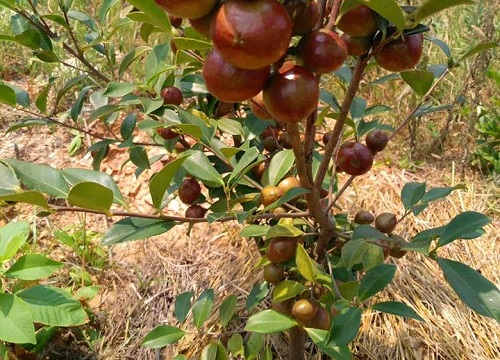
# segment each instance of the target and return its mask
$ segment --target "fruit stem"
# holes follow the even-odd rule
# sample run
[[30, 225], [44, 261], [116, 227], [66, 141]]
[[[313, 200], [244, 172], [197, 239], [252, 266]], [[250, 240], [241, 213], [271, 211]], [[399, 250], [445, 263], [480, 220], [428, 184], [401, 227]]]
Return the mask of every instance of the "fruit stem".
[[288, 360], [305, 360], [304, 354], [305, 346], [305, 339], [303, 330], [299, 326], [295, 326], [290, 330], [289, 335], [289, 355]]
[[335, 26], [335, 24], [340, 12], [340, 8], [342, 3], [342, 0], [334, 0], [331, 12], [329, 16], [329, 20], [326, 26], [325, 25], [325, 29], [332, 30]]

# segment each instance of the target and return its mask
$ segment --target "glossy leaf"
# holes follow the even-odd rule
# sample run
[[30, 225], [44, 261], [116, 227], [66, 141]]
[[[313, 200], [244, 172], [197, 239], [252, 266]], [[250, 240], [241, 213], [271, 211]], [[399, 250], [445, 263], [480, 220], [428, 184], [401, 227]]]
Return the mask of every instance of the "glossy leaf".
[[263, 283], [258, 283], [253, 286], [251, 291], [246, 300], [245, 309], [250, 313], [255, 309], [257, 305], [261, 303], [267, 296], [269, 293], [269, 288], [266, 282], [261, 282]]
[[85, 324], [89, 320], [87, 314], [83, 308], [81, 303], [64, 290], [56, 287], [36, 285], [16, 293], [29, 307], [33, 317], [33, 321], [42, 324], [54, 326], [73, 326]]
[[0, 340], [11, 343], [26, 344], [24, 343], [36, 344], [35, 329], [32, 316], [28, 307], [20, 298], [12, 294], [5, 293], [1, 292], [0, 297]]
[[275, 287], [273, 291], [273, 301], [277, 302], [281, 302], [285, 300], [293, 298], [304, 291], [306, 289], [304, 285], [296, 281], [290, 280], [285, 280], [278, 283]]
[[282, 178], [286, 175], [293, 165], [295, 161], [295, 156], [292, 150], [282, 150], [273, 156], [269, 165], [268, 172], [268, 181], [269, 185], [276, 186]]
[[3, 104], [13, 107], [15, 107], [17, 104], [15, 91], [9, 86], [5, 84], [0, 84], [0, 103]]
[[268, 231], [266, 235], [268, 239], [276, 237], [298, 237], [303, 235], [304, 234], [301, 230], [296, 227], [292, 225], [275, 225], [277, 226], [272, 226]]
[[188, 291], [181, 294], [176, 297], [175, 302], [175, 307], [174, 314], [180, 324], [184, 323], [188, 315], [192, 305], [191, 303], [191, 299], [192, 299], [194, 295], [192, 292]]
[[167, 190], [170, 186], [172, 180], [181, 167], [183, 163], [187, 158], [187, 156], [182, 156], [166, 164], [161, 171], [152, 177], [150, 181], [149, 188], [153, 203], [156, 209], [160, 210], [163, 205], [163, 199]]
[[56, 102], [56, 106], [64, 96], [66, 94], [75, 86], [79, 83], [86, 79], [88, 75], [79, 75], [81, 76], [74, 77], [69, 80], [65, 83], [63, 87], [57, 94], [56, 98]]
[[421, 200], [425, 193], [426, 185], [425, 183], [419, 183], [414, 182], [405, 184], [403, 188], [401, 193], [401, 197], [405, 210], [409, 210], [416, 204]]
[[74, 122], [76, 122], [82, 110], [85, 97], [89, 91], [94, 87], [90, 86], [85, 86], [79, 93], [79, 94], [70, 111], [70, 115]]
[[58, 198], [66, 198], [69, 191], [68, 186], [61, 172], [49, 166], [34, 164], [12, 159], [2, 160], [13, 168], [19, 180], [31, 189], [39, 191]]
[[121, 77], [134, 61], [141, 57], [141, 55], [150, 50], [150, 47], [144, 46], [140, 46], [138, 47], [133, 49], [128, 53], [125, 56], [120, 64], [119, 70], [118, 73]]
[[110, 208], [113, 203], [113, 192], [106, 187], [100, 184], [92, 182], [82, 182], [75, 185], [70, 191], [68, 198], [68, 202], [73, 205], [81, 208], [99, 211], [111, 215]]
[[176, 224], [170, 221], [158, 219], [148, 219], [129, 217], [116, 222], [105, 234], [102, 243], [105, 246], [126, 242], [138, 240], [162, 234], [173, 228]]
[[252, 331], [265, 334], [269, 334], [278, 333], [289, 329], [297, 325], [296, 321], [280, 313], [273, 310], [265, 310], [254, 315], [249, 318], [245, 327], [245, 330]]
[[422, 22], [422, 20], [446, 9], [455, 6], [465, 4], [473, 4], [473, 0], [427, 0], [419, 6], [416, 12], [415, 18], [415, 22], [418, 23]]
[[351, 240], [368, 239], [384, 239], [389, 240], [389, 237], [375, 228], [369, 225], [360, 225], [354, 229]]
[[6, 277], [29, 281], [43, 279], [49, 277], [61, 268], [62, 268], [63, 264], [48, 258], [40, 254], [27, 254], [18, 259], [4, 274]]
[[359, 281], [349, 281], [347, 282], [342, 282], [338, 284], [338, 287], [341, 294], [344, 299], [351, 301], [356, 297], [359, 291], [360, 283]]
[[146, 14], [150, 20], [150, 23], [157, 26], [169, 35], [171, 34], [171, 28], [169, 19], [164, 10], [159, 7], [153, 0], [132, 0], [128, 2], [133, 5], [140, 10]]
[[10, 194], [14, 192], [20, 191], [21, 189], [19, 182], [14, 172], [11, 168], [0, 162], [0, 195]]
[[450, 243], [459, 238], [463, 235], [467, 235], [481, 229], [485, 226], [491, 223], [491, 219], [489, 219], [486, 215], [476, 212], [472, 211], [468, 211], [460, 214], [451, 220], [449, 224], [445, 226], [443, 232], [440, 236], [437, 246], [441, 247]]
[[401, 77], [414, 91], [417, 95], [421, 96], [425, 96], [432, 86], [434, 81], [434, 75], [431, 71], [415, 70], [413, 71], [404, 71], [400, 73]]
[[231, 183], [233, 180], [238, 179], [243, 175], [250, 170], [250, 166], [260, 157], [260, 153], [256, 147], [253, 147], [245, 151], [244, 155], [240, 158], [233, 170], [229, 178], [228, 183]]
[[352, 360], [353, 358], [351, 351], [347, 345], [341, 346], [334, 346], [327, 343], [329, 335], [329, 332], [324, 330], [313, 328], [305, 328], [305, 329], [309, 336], [318, 347], [321, 351], [328, 355], [331, 359], [338, 360]]
[[458, 62], [462, 62], [462, 61], [479, 53], [490, 49], [495, 48], [500, 46], [500, 42], [484, 42], [486, 43], [482, 43], [475, 45], [468, 50], [459, 58]]
[[258, 237], [265, 236], [271, 227], [272, 226], [266, 225], [249, 225], [247, 226], [241, 230], [240, 235], [242, 237], [247, 237], [245, 238], [254, 237]]
[[154, 349], [158, 349], [177, 342], [185, 335], [184, 331], [176, 327], [167, 325], [161, 325], [156, 327], [147, 334], [143, 340], [142, 343], [143, 346]]
[[186, 170], [190, 174], [200, 180], [206, 185], [212, 187], [219, 187], [225, 185], [221, 175], [217, 171], [204, 153], [200, 151], [195, 152], [191, 153], [189, 157], [184, 161], [182, 165]]
[[243, 339], [241, 335], [237, 333], [234, 333], [229, 339], [227, 345], [228, 350], [230, 351], [234, 358], [238, 358], [238, 356], [243, 357], [245, 354], [244, 344]]
[[249, 337], [248, 338], [245, 343], [245, 360], [257, 360], [261, 350], [264, 343], [264, 335], [261, 333], [255, 332], [251, 332]]
[[395, 274], [396, 269], [396, 265], [386, 264], [382, 264], [368, 271], [361, 282], [358, 292], [358, 297], [361, 302], [369, 298], [385, 288], [392, 280]]
[[219, 313], [219, 317], [221, 322], [221, 324], [225, 329], [233, 317], [235, 313], [237, 301], [237, 299], [236, 295], [229, 295], [229, 296], [225, 298], [220, 307]]
[[364, 254], [367, 250], [369, 244], [364, 241], [360, 240], [350, 240], [342, 247], [341, 252], [341, 264], [345, 266], [350, 269], [355, 265], [361, 262], [363, 258]]
[[204, 291], [194, 303], [192, 307], [192, 311], [195, 325], [198, 329], [202, 327], [205, 322], [210, 316], [214, 301], [214, 291], [211, 289], [209, 289]]
[[24, 192], [9, 194], [11, 195], [0, 195], [0, 201], [12, 202], [19, 203], [24, 203], [39, 206], [49, 211], [51, 211], [50, 207], [45, 196], [41, 192], [33, 191], [24, 191]]
[[299, 244], [297, 248], [296, 255], [296, 264], [298, 269], [300, 273], [305, 279], [310, 281], [314, 283], [315, 281], [315, 276], [311, 259], [308, 254], [304, 248], [302, 244]]
[[135, 84], [129, 83], [124, 83], [110, 82], [107, 86], [103, 94], [103, 96], [108, 97], [122, 97], [132, 92], [135, 88]]
[[356, 336], [359, 330], [361, 322], [362, 309], [355, 307], [351, 307], [342, 310], [337, 316], [332, 319], [332, 326], [330, 331], [330, 335], [329, 339], [327, 343], [330, 346], [339, 346], [348, 345]]
[[371, 309], [394, 315], [410, 318], [423, 322], [425, 322], [425, 320], [415, 312], [412, 308], [405, 304], [401, 302], [393, 301], [389, 301], [385, 302], [381, 302], [373, 305], [372, 304]]
[[23, 221], [19, 221], [17, 222], [11, 222], [4, 226], [0, 228], [0, 263], [11, 259], [15, 256], [18, 251], [26, 242], [29, 236], [30, 232], [30, 223]]
[[465, 189], [467, 188], [463, 185], [456, 185], [458, 186], [450, 187], [443, 187], [433, 188], [426, 192], [424, 196], [422, 197], [421, 202], [426, 203], [427, 203], [444, 198], [451, 194], [453, 191], [461, 189]]
[[212, 342], [211, 342], [203, 348], [203, 349], [200, 356], [200, 360], [217, 360], [217, 356], [218, 348], [216, 343]]
[[149, 169], [151, 164], [150, 163], [147, 152], [145, 148], [141, 146], [135, 146], [130, 149], [130, 158], [131, 162], [139, 168], [145, 169]]
[[447, 281], [456, 293], [464, 303], [477, 313], [494, 319], [500, 323], [500, 291], [495, 285], [485, 278], [477, 271], [462, 263], [452, 260], [442, 258], [438, 258], [437, 262], [444, 274]]

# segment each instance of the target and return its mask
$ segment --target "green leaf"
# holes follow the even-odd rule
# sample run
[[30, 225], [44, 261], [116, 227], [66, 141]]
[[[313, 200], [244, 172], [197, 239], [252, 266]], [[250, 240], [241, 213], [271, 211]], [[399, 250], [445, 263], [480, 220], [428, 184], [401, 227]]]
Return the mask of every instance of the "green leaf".
[[422, 197], [421, 202], [423, 203], [427, 203], [444, 198], [451, 194], [453, 191], [461, 189], [465, 189], [467, 188], [463, 185], [456, 185], [458, 186], [450, 187], [443, 187], [433, 188], [426, 192], [424, 196]]
[[171, 27], [169, 19], [167, 15], [164, 10], [159, 7], [153, 0], [130, 0], [129, 3], [133, 5], [144, 13], [150, 19], [150, 23], [159, 27], [164, 32], [170, 37], [171, 31]]
[[34, 126], [40, 126], [51, 125], [55, 123], [51, 120], [47, 119], [25, 119], [9, 127], [6, 133], [9, 133], [17, 130], [22, 128]]
[[62, 263], [52, 260], [40, 254], [27, 254], [18, 259], [5, 273], [6, 277], [29, 281], [43, 279], [50, 276], [60, 269], [63, 265]]
[[30, 232], [30, 223], [23, 221], [16, 222], [11, 222], [4, 226], [0, 228], [0, 262], [12, 259], [20, 248], [25, 244], [29, 236]]
[[469, 4], [467, 5], [473, 4], [473, 0], [428, 0], [421, 4], [418, 8], [416, 12], [415, 19], [415, 23], [420, 23], [424, 19], [444, 10], [451, 7], [464, 4]]
[[358, 292], [358, 297], [360, 301], [366, 300], [377, 293], [385, 288], [392, 280], [395, 274], [396, 266], [391, 264], [381, 264], [370, 270], [366, 274], [361, 282]]
[[33, 191], [24, 191], [24, 192], [9, 194], [11, 195], [0, 195], [0, 201], [8, 201], [18, 203], [24, 203], [39, 206], [49, 211], [52, 211], [45, 197], [41, 192]]
[[140, 168], [145, 169], [149, 169], [150, 167], [150, 163], [147, 152], [145, 148], [141, 146], [135, 146], [130, 149], [130, 159], [134, 165], [135, 165]]
[[24, 343], [35, 344], [36, 342], [35, 329], [32, 316], [28, 307], [20, 298], [14, 295], [6, 293], [0, 293], [0, 340], [11, 343], [26, 344]]
[[140, 46], [136, 48], [135, 48], [128, 53], [127, 54], [123, 59], [120, 65], [118, 73], [120, 77], [121, 77], [134, 61], [138, 59], [143, 54], [147, 51], [151, 50], [151, 48], [146, 46]]
[[440, 236], [437, 246], [441, 247], [450, 243], [464, 235], [466, 235], [482, 229], [485, 226], [491, 223], [491, 219], [489, 219], [486, 215], [476, 212], [472, 211], [468, 211], [460, 214], [451, 220], [449, 224], [445, 226], [443, 232]]
[[434, 81], [434, 75], [431, 71], [415, 70], [413, 71], [404, 71], [400, 73], [401, 77], [414, 91], [417, 95], [421, 96], [425, 96], [432, 86]]
[[246, 310], [250, 313], [255, 309], [257, 305], [263, 301], [267, 296], [269, 293], [269, 288], [266, 282], [261, 282], [263, 283], [258, 283], [254, 285], [247, 298], [245, 306], [246, 306]]
[[120, 111], [125, 108], [124, 107], [123, 105], [105, 105], [98, 108], [93, 112], [91, 113], [89, 117], [89, 121], [93, 121], [101, 118], [105, 118], [116, 112]]
[[148, 333], [142, 341], [142, 345], [146, 347], [154, 349], [158, 349], [177, 342], [185, 335], [185, 332], [177, 327], [165, 325], [161, 325], [156, 327]]
[[77, 99], [73, 105], [70, 111], [71, 118], [72, 118], [74, 122], [77, 122], [78, 117], [80, 114], [82, 110], [85, 97], [89, 91], [94, 87], [92, 86], [85, 86], [80, 92]]
[[349, 281], [347, 282], [342, 282], [338, 284], [338, 286], [339, 290], [342, 295], [343, 298], [348, 300], [351, 301], [356, 297], [359, 291], [360, 284], [359, 281]]
[[390, 238], [385, 234], [373, 227], [368, 225], [360, 225], [354, 229], [351, 240], [368, 239], [382, 239], [389, 240]]
[[[222, 118], [219, 120], [217, 120], [217, 126], [219, 130], [225, 133], [236, 136], [244, 136], [244, 133], [243, 128], [240, 121], [235, 120], [227, 118]], [[209, 46], [212, 47], [212, 45]]]
[[9, 194], [16, 192], [21, 190], [19, 182], [14, 172], [11, 168], [0, 162], [0, 195]]
[[484, 42], [486, 43], [481, 43], [473, 46], [462, 55], [458, 60], [458, 62], [461, 62], [466, 59], [480, 52], [482, 52], [500, 46], [500, 42]]
[[42, 61], [48, 63], [57, 63], [60, 61], [56, 54], [52, 51], [46, 50], [42, 50], [44, 51], [37, 51], [34, 53], [36, 57], [40, 59]]
[[194, 295], [192, 292], [188, 291], [181, 294], [176, 297], [174, 314], [178, 321], [182, 324], [186, 319], [191, 308], [191, 300]]
[[172, 39], [179, 50], [204, 50], [211, 49], [213, 45], [209, 42], [197, 39], [182, 37], [173, 37]]
[[0, 103], [13, 107], [15, 107], [17, 104], [15, 91], [9, 86], [4, 84], [0, 84]]
[[182, 165], [189, 174], [199, 179], [206, 185], [210, 187], [219, 187], [225, 185], [221, 175], [217, 171], [204, 153], [200, 151], [196, 151], [189, 154], [191, 155], [184, 161]]
[[103, 96], [108, 97], [122, 97], [132, 92], [135, 88], [135, 84], [131, 83], [125, 83], [109, 82], [103, 94]]
[[237, 301], [237, 299], [236, 295], [229, 295], [222, 303], [219, 310], [219, 315], [221, 323], [221, 324], [225, 329], [233, 317], [235, 313]]
[[315, 281], [315, 276], [311, 259], [308, 254], [304, 248], [302, 244], [298, 244], [296, 255], [296, 264], [298, 269], [300, 273], [305, 279], [310, 281], [314, 283]]
[[214, 301], [214, 292], [211, 288], [203, 292], [195, 302], [192, 307], [192, 311], [195, 325], [199, 330], [203, 325], [204, 323], [210, 316]]
[[372, 304], [371, 309], [394, 315], [410, 318], [423, 322], [425, 322], [425, 320], [415, 312], [412, 308], [405, 304], [401, 302], [393, 301], [389, 301], [385, 302], [381, 302], [373, 305]]
[[359, 330], [360, 325], [361, 321], [362, 310], [357, 307], [348, 307], [348, 308], [341, 310], [340, 314], [333, 318], [332, 324], [330, 332], [330, 337], [327, 344], [331, 346], [337, 346], [348, 345], [356, 336]]
[[171, 229], [176, 225], [174, 222], [158, 219], [147, 219], [132, 217], [128, 217], [114, 224], [105, 234], [102, 243], [105, 246], [126, 242], [138, 240], [162, 234], [169, 231]]
[[285, 300], [293, 298], [304, 291], [306, 289], [304, 285], [296, 281], [290, 280], [285, 280], [278, 283], [275, 287], [273, 291], [273, 301], [277, 302], [281, 302]]
[[462, 263], [447, 259], [439, 258], [437, 261], [444, 274], [447, 281], [456, 293], [464, 303], [477, 313], [494, 319], [500, 323], [500, 291], [495, 285], [485, 278], [477, 271]]
[[121, 193], [114, 179], [109, 175], [103, 172], [95, 171], [86, 169], [72, 168], [62, 170], [62, 173], [66, 180], [73, 186], [81, 182], [92, 182], [97, 183], [112, 191], [113, 193], [113, 202], [127, 208], [128, 204]]
[[355, 1], [344, 1], [341, 8], [341, 13], [343, 13], [348, 9], [353, 7], [353, 3], [355, 4], [360, 3], [365, 5], [371, 8], [376, 12], [386, 19], [391, 22], [401, 31], [405, 28], [405, 16], [402, 10], [398, 4], [395, 0], [357, 0]]
[[67, 93], [75, 86], [82, 81], [87, 78], [88, 75], [81, 75], [76, 77], [72, 78], [66, 82], [62, 89], [57, 93], [56, 102], [55, 107], [59, 102], [64, 96]]
[[296, 227], [292, 225], [275, 225], [277, 226], [272, 226], [268, 231], [266, 235], [267, 239], [278, 237], [298, 237], [303, 235], [304, 234], [301, 230]]
[[324, 330], [312, 328], [304, 328], [310, 337], [320, 350], [326, 354], [332, 359], [337, 360], [352, 360], [353, 358], [352, 354], [348, 346], [334, 346], [330, 344], [326, 344], [329, 336], [329, 332]]
[[288, 317], [273, 310], [265, 310], [254, 315], [249, 318], [245, 327], [245, 330], [249, 331], [253, 331], [258, 333], [269, 334], [278, 333], [289, 329], [297, 325], [296, 321]]
[[239, 179], [243, 175], [250, 170], [252, 164], [257, 162], [255, 161], [260, 158], [260, 153], [256, 147], [253, 147], [247, 150], [246, 150], [242, 157], [238, 161], [231, 174], [227, 182], [230, 183], [235, 179]]
[[292, 150], [282, 150], [273, 156], [269, 165], [267, 176], [269, 185], [276, 186], [282, 178], [286, 175], [293, 165], [295, 161], [295, 156]]
[[237, 333], [235, 333], [229, 338], [227, 346], [228, 350], [230, 351], [234, 358], [238, 358], [241, 357], [241, 358], [245, 355], [244, 344], [243, 339], [241, 335]]
[[264, 341], [264, 334], [256, 332], [251, 332], [250, 335], [246, 341], [245, 346], [245, 357], [243, 357], [247, 360], [254, 360], [258, 359], [258, 355], [259, 355], [263, 345]]
[[186, 155], [178, 158], [170, 162], [160, 170], [157, 174], [152, 177], [150, 181], [149, 188], [152, 199], [153, 204], [156, 209], [160, 210], [163, 206], [163, 199], [167, 190], [170, 186], [172, 180], [181, 167], [182, 163], [187, 159]]
[[68, 202], [73, 205], [81, 208], [99, 211], [111, 216], [110, 209], [113, 202], [113, 191], [102, 185], [94, 182], [82, 182], [75, 185], [71, 190], [68, 196]]
[[51, 78], [50, 77], [49, 82], [38, 95], [35, 101], [36, 107], [44, 114], [47, 110], [47, 100], [50, 90], [51, 89], [56, 78]]
[[211, 342], [203, 348], [202, 352], [200, 356], [200, 360], [217, 360], [218, 351], [218, 347], [216, 343], [215, 342]]
[[89, 320], [87, 314], [83, 308], [81, 303], [64, 290], [56, 287], [37, 285], [16, 293], [29, 307], [33, 317], [33, 321], [42, 324], [54, 326], [73, 326], [85, 324]]
[[369, 244], [361, 240], [350, 240], [342, 247], [341, 252], [341, 264], [345, 266], [350, 270], [353, 266], [361, 262], [363, 258], [364, 254], [367, 250]]
[[403, 188], [401, 193], [401, 197], [405, 210], [409, 210], [416, 204], [421, 200], [425, 193], [426, 185], [425, 183], [419, 183], [414, 182], [405, 184]]
[[266, 225], [249, 225], [244, 228], [241, 231], [239, 235], [241, 237], [249, 238], [250, 237], [258, 237], [265, 236], [271, 227], [272, 226]]
[[69, 192], [69, 188], [60, 171], [48, 166], [41, 165], [19, 161], [14, 159], [7, 159], [3, 161], [12, 167], [20, 180], [31, 189], [39, 191], [58, 198], [66, 198]]

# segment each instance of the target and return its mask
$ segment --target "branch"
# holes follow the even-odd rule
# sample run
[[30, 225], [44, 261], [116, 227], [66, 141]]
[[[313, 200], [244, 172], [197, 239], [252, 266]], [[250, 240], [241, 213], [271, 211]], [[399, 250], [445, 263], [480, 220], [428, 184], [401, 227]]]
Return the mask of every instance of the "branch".
[[334, 0], [332, 8], [327, 25], [326, 24], [325, 29], [332, 30], [335, 26], [335, 24], [340, 12], [340, 8], [342, 3], [342, 0]]

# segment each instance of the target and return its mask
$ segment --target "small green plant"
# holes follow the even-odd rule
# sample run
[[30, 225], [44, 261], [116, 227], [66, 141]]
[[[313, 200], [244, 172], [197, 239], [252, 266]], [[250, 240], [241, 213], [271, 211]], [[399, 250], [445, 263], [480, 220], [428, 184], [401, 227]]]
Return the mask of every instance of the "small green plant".
[[477, 107], [478, 122], [474, 125], [479, 137], [476, 140], [476, 145], [474, 150], [472, 164], [484, 172], [491, 175], [496, 176], [500, 175], [500, 113], [498, 110], [498, 106], [500, 106], [500, 100], [496, 100], [496, 107], [486, 108], [482, 106]]

